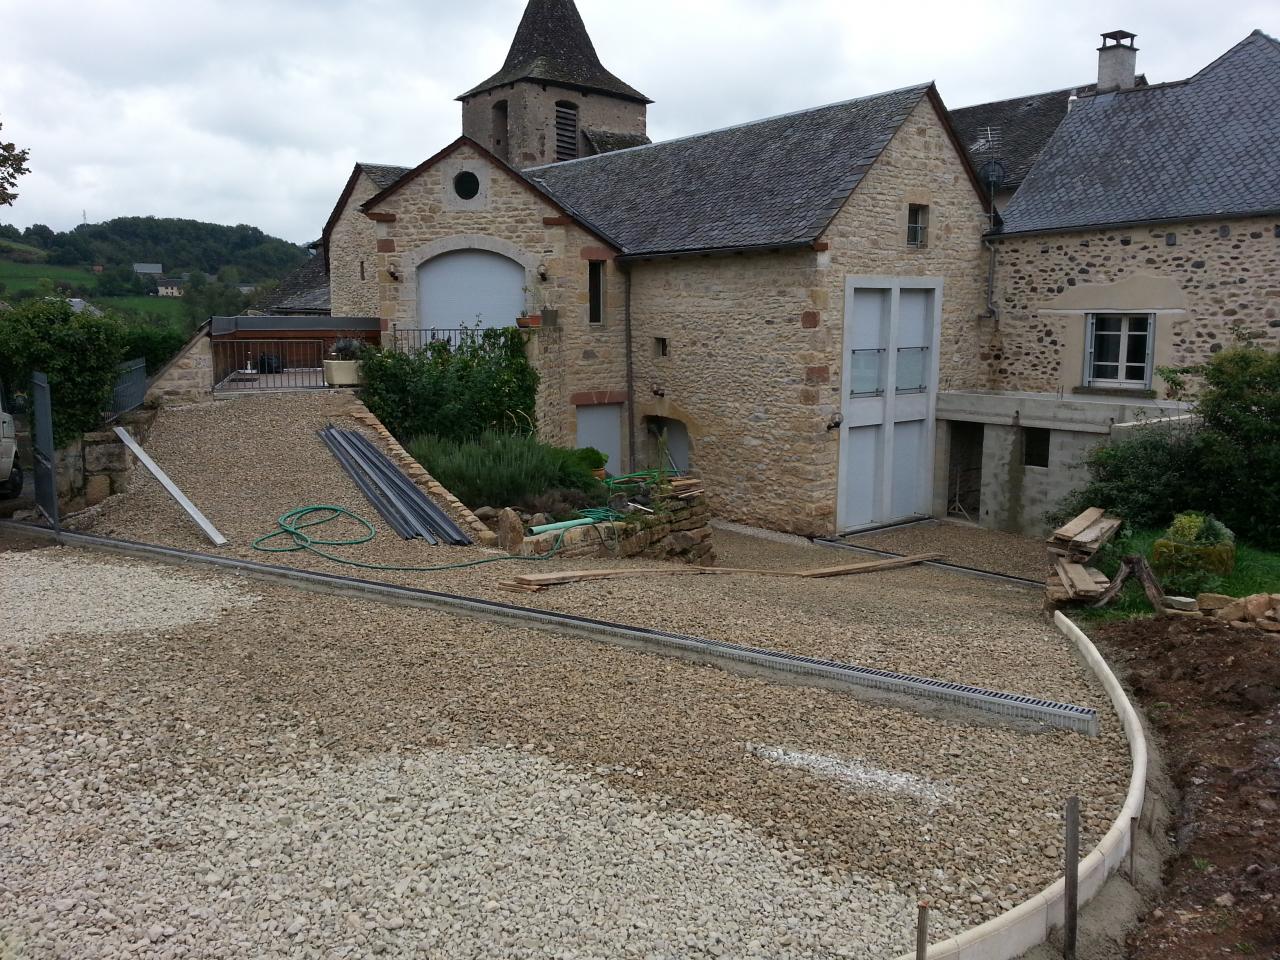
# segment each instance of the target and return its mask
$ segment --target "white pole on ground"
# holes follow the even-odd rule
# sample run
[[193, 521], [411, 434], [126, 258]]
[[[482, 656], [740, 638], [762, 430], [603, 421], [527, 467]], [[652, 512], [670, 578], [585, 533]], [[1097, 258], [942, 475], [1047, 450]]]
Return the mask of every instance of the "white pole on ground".
[[161, 484], [170, 495], [188, 514], [197, 524], [214, 545], [220, 547], [226, 545], [228, 541], [187, 497], [123, 427], [115, 427], [114, 431], [143, 465]]
[[1080, 822], [1079, 797], [1074, 795], [1067, 799], [1065, 825], [1065, 891], [1064, 914], [1064, 960], [1076, 960], [1078, 904], [1079, 852], [1079, 836]]

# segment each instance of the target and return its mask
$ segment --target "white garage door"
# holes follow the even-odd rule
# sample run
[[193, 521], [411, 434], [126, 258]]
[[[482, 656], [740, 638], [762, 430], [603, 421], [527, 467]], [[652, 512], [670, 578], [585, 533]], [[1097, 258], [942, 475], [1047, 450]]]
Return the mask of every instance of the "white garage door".
[[418, 269], [418, 316], [422, 328], [452, 329], [481, 327], [490, 328], [513, 326], [525, 309], [524, 287], [525, 271], [519, 263], [498, 254], [481, 250], [460, 250], [441, 255], [425, 262]]

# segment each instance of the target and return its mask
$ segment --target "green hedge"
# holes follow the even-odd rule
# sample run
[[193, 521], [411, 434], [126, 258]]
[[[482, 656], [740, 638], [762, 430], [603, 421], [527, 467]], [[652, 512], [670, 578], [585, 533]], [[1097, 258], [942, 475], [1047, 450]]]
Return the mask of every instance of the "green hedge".
[[0, 377], [15, 388], [25, 388], [35, 370], [46, 374], [50, 384], [55, 444], [62, 446], [100, 425], [104, 411], [109, 408], [119, 364], [125, 355], [126, 337], [124, 326], [111, 315], [97, 316], [74, 312], [66, 300], [59, 298], [33, 299], [0, 314]]
[[452, 440], [476, 439], [487, 430], [532, 430], [539, 377], [525, 353], [524, 337], [517, 328], [479, 331], [454, 348], [441, 341], [415, 354], [373, 351], [365, 358], [363, 399], [367, 406], [401, 441], [426, 434]]
[[146, 361], [147, 376], [153, 376], [181, 350], [191, 338], [184, 324], [176, 322], [167, 324], [142, 321], [128, 324], [125, 329], [124, 354], [126, 359], [141, 357]]
[[1051, 519], [1062, 519], [1090, 506], [1105, 507], [1137, 528], [1167, 527], [1176, 515], [1192, 509], [1222, 519], [1243, 541], [1264, 547], [1280, 548], [1280, 354], [1250, 344], [1219, 351], [1202, 367], [1179, 371], [1161, 371], [1177, 389], [1186, 389], [1193, 381], [1198, 387], [1194, 405], [1195, 418], [1185, 427], [1151, 427], [1095, 450], [1088, 459], [1089, 483], [1071, 495]]
[[471, 508], [512, 506], [535, 510], [546, 510], [537, 500], [544, 495], [572, 491], [583, 496], [552, 498], [571, 501], [578, 507], [601, 504], [608, 498], [605, 486], [591, 472], [603, 456], [593, 449], [572, 450], [541, 443], [531, 435], [490, 430], [473, 440], [461, 441], [432, 436], [417, 437], [408, 444], [409, 451], [435, 478]]

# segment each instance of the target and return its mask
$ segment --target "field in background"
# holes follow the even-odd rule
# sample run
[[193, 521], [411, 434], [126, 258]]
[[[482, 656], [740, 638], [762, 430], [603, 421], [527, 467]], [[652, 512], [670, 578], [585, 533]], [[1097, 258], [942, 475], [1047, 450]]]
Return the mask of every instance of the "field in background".
[[43, 263], [21, 263], [0, 258], [0, 283], [4, 283], [6, 292], [14, 292], [27, 289], [38, 289], [40, 279], [46, 278], [89, 288], [96, 286], [97, 278], [95, 274], [82, 268], [52, 265]]

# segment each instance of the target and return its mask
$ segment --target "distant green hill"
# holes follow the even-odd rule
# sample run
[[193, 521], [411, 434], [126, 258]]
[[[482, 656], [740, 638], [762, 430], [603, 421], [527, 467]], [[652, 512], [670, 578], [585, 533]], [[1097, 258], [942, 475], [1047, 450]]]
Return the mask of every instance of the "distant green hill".
[[96, 224], [82, 224], [68, 232], [56, 232], [39, 223], [23, 230], [0, 223], [0, 259], [31, 263], [44, 260], [53, 265], [78, 267], [131, 265], [138, 262], [160, 263], [168, 276], [197, 271], [212, 275], [233, 267], [241, 281], [250, 283], [282, 277], [304, 262], [308, 252], [301, 246], [267, 235], [258, 228], [246, 225], [228, 226], [178, 218], [124, 217]]

